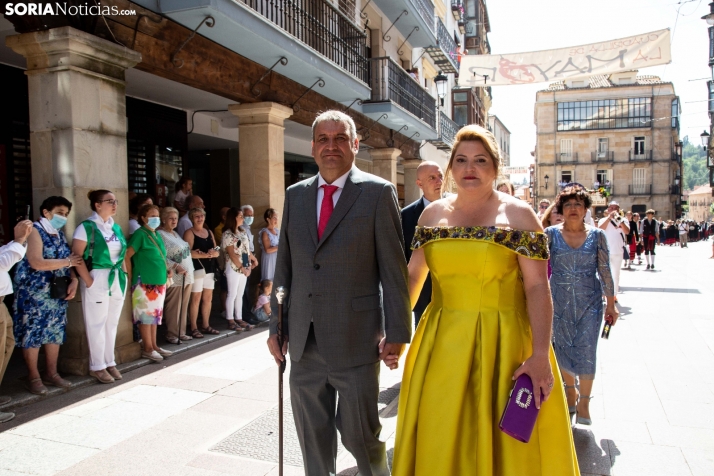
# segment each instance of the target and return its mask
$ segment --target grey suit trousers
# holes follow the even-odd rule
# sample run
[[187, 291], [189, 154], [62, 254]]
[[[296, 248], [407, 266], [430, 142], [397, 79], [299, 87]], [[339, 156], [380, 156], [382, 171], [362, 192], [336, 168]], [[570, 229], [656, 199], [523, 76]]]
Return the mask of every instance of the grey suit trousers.
[[337, 435], [335, 428], [340, 432], [343, 445], [356, 459], [360, 476], [389, 476], [385, 443], [379, 440], [381, 429], [378, 412], [379, 380], [379, 362], [348, 368], [335, 369], [330, 367], [320, 353], [315, 338], [314, 331], [311, 326], [303, 355], [299, 361], [291, 360], [290, 385], [292, 407], [302, 453], [307, 459], [303, 462], [306, 476], [332, 476], [336, 474]]

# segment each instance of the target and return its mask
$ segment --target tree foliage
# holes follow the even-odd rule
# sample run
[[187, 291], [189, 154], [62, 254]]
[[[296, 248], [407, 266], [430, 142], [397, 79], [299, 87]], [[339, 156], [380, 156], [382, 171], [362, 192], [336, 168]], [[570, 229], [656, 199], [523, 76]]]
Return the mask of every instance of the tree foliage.
[[690, 142], [688, 136], [685, 136], [683, 140], [683, 157], [684, 179], [683, 183], [685, 190], [691, 190], [697, 186], [704, 185], [709, 183], [709, 171], [706, 165], [706, 156], [704, 151], [701, 147], [697, 146]]

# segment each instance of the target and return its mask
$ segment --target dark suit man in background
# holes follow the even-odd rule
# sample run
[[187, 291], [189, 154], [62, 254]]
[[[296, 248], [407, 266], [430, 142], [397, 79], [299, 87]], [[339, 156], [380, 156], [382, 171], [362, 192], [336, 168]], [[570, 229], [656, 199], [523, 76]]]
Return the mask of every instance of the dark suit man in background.
[[[283, 330], [289, 335], [291, 364], [290, 379], [291, 401], [306, 474], [310, 476], [336, 475], [337, 428], [344, 445], [356, 459], [360, 476], [388, 476], [386, 446], [379, 438], [381, 428], [378, 413], [380, 359], [391, 368], [398, 366], [398, 358], [411, 338], [410, 307], [397, 193], [393, 184], [356, 168], [353, 163], [359, 148], [354, 121], [340, 111], [327, 111], [317, 117], [313, 125], [312, 154], [319, 167], [319, 175], [289, 187], [286, 193], [273, 289], [283, 285], [288, 292], [283, 311]], [[277, 308], [272, 314], [268, 346], [277, 363], [283, 361], [288, 345], [280, 349], [277, 339]]]
[[[442, 197], [443, 172], [438, 164], [430, 161], [424, 161], [417, 168], [417, 176], [416, 183], [422, 191], [423, 196], [414, 202], [407, 206], [401, 211], [402, 223], [402, 227], [405, 243], [405, 255], [407, 262], [410, 260], [412, 252], [411, 245], [419, 218], [424, 209], [432, 202]], [[423, 313], [431, 300], [432, 286], [430, 276], [428, 274], [418, 300], [413, 309], [416, 328]]]

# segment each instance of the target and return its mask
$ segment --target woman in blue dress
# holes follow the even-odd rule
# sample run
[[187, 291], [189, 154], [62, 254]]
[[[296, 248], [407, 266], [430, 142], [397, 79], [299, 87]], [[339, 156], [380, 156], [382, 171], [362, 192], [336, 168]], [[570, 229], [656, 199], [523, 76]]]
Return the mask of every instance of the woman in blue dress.
[[[596, 354], [600, 327], [603, 319], [602, 295], [606, 297], [605, 315], [611, 316], [614, 324], [619, 314], [615, 306], [614, 295], [614, 284], [609, 264], [609, 254], [606, 236], [600, 229], [584, 224], [584, 217], [591, 204], [590, 196], [585, 189], [579, 186], [569, 186], [563, 190], [556, 200], [556, 209], [564, 218], [564, 223], [545, 229], [549, 239], [552, 273], [550, 284], [554, 308], [553, 331], [553, 344], [557, 360], [563, 375], [570, 414], [577, 413], [576, 423], [588, 425], [592, 423], [589, 411], [589, 406], [596, 367]], [[579, 389], [575, 384], [579, 378]]]
[[[82, 257], [71, 254], [70, 248], [61, 229], [65, 224], [72, 205], [66, 198], [59, 196], [50, 196], [40, 206], [41, 217], [39, 221], [34, 223], [34, 228], [29, 236], [26, 256], [18, 265], [14, 280], [16, 292], [13, 310], [14, 332], [17, 347], [21, 348], [29, 373], [26, 385], [30, 392], [41, 395], [48, 393], [45, 384], [67, 389], [71, 383], [62, 378], [57, 371], [57, 361], [60, 345], [64, 343], [68, 300], [73, 299], [77, 290], [78, 280], [70, 268], [81, 263]], [[54, 277], [71, 277], [66, 298], [57, 299], [50, 297], [50, 288]], [[45, 349], [46, 365], [44, 374], [40, 375], [38, 368], [38, 358], [41, 345]]]

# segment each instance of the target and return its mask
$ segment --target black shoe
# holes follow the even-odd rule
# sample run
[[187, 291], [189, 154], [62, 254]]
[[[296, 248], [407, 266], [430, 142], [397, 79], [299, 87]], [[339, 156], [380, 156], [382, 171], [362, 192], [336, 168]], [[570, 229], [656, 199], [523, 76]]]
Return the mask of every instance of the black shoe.
[[650, 265], [648, 264], [646, 269], [649, 270], [650, 269]]
[[651, 266], [652, 271], [653, 270], [654, 270], [655, 267], [653, 263]]

